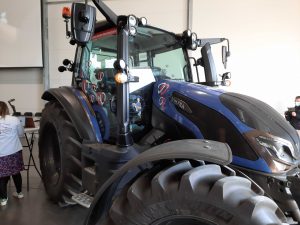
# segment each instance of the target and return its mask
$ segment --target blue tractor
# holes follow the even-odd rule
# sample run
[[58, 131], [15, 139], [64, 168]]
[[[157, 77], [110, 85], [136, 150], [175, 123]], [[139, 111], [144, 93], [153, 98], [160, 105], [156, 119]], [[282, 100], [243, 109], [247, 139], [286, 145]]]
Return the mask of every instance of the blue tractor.
[[[90, 209], [85, 224], [106, 224], [125, 225], [129, 224], [168, 225], [190, 224], [195, 225], [264, 225], [285, 224], [289, 221], [299, 221], [299, 212], [296, 197], [291, 195], [297, 181], [297, 167], [299, 139], [296, 133], [272, 108], [257, 100], [243, 95], [225, 92], [213, 87], [219, 84], [217, 80], [210, 45], [227, 39], [198, 39], [195, 33], [186, 31], [179, 35], [148, 25], [145, 18], [138, 18], [133, 15], [119, 17], [101, 1], [93, 0], [94, 5], [105, 17], [107, 21], [95, 22], [95, 8], [84, 3], [73, 3], [71, 16], [65, 14], [65, 21], [71, 20], [71, 31], [67, 31], [67, 35], [71, 37], [70, 43], [77, 45], [76, 54], [73, 62], [67, 59], [63, 61], [64, 66], [59, 67], [59, 71], [72, 70], [72, 86], [49, 89], [41, 97], [48, 102], [45, 106], [40, 123], [39, 144], [40, 165], [45, 189], [51, 199], [63, 206], [78, 203]], [[193, 82], [192, 67], [200, 65], [204, 68], [206, 76], [205, 83]], [[187, 51], [201, 48], [202, 57], [192, 63]], [[229, 55], [225, 48], [225, 56]]]

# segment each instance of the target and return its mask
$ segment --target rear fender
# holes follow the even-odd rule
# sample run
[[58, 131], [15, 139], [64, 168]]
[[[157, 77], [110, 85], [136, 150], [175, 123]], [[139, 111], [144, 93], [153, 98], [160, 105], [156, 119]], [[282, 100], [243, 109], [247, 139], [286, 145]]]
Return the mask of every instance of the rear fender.
[[145, 151], [126, 163], [105, 182], [97, 192], [85, 222], [85, 225], [94, 225], [99, 219], [106, 212], [107, 208], [111, 203], [111, 199], [115, 192], [121, 179], [127, 173], [144, 164], [162, 160], [171, 159], [201, 160], [221, 165], [228, 165], [232, 160], [232, 155], [230, 147], [227, 144], [213, 141], [194, 139], [188, 139], [184, 140], [181, 140], [165, 143]]
[[58, 101], [62, 106], [68, 115], [76, 129], [81, 138], [89, 141], [102, 143], [102, 139], [101, 134], [96, 117], [91, 105], [82, 91], [71, 87], [61, 87], [57, 88], [49, 89], [43, 93], [42, 98], [43, 100], [52, 101]]

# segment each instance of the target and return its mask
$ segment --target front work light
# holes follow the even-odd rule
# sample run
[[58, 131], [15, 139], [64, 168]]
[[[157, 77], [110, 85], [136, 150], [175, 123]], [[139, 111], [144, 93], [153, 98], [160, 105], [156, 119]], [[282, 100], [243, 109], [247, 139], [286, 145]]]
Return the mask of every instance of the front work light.
[[122, 84], [128, 81], [128, 79], [127, 75], [121, 72], [119, 72], [115, 75], [115, 79], [116, 83]]
[[137, 20], [135, 16], [131, 15], [130, 15], [128, 19], [130, 27], [131, 26], [136, 26], [137, 24]]
[[137, 31], [136, 27], [133, 26], [129, 28], [129, 33], [133, 36], [135, 36], [137, 32]]
[[147, 24], [147, 19], [145, 17], [141, 17], [139, 20], [142, 26], [148, 25]]

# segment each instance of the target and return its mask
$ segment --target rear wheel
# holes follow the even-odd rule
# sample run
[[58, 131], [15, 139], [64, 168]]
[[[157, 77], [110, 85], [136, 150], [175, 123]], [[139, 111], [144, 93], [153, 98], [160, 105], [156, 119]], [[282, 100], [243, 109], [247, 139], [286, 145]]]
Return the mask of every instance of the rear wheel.
[[40, 121], [39, 140], [39, 148], [40, 166], [42, 174], [42, 177], [47, 194], [52, 200], [63, 205], [72, 204], [71, 197], [73, 195], [80, 192], [82, 188], [81, 175], [81, 165], [80, 138], [75, 128], [72, 124], [68, 116], [59, 103], [54, 101], [46, 104], [44, 111], [43, 109], [42, 117]]
[[226, 174], [225, 170], [230, 171], [225, 168], [213, 164], [200, 166], [193, 168], [188, 160], [174, 165], [157, 173], [150, 172], [142, 175], [130, 186], [119, 195], [114, 201], [104, 224], [117, 225], [131, 225], [135, 224], [152, 225], [242, 225], [269, 225], [282, 224], [285, 218], [278, 206], [270, 199], [255, 192], [249, 180], [232, 175], [232, 171]]

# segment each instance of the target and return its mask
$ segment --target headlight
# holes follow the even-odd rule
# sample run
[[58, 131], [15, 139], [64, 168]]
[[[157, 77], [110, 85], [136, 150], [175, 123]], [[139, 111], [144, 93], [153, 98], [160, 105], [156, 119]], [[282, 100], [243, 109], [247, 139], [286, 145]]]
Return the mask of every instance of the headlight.
[[269, 168], [272, 173], [281, 173], [289, 170], [297, 166], [299, 162], [296, 153], [294, 145], [288, 140], [272, 135], [268, 133], [256, 130], [252, 130], [245, 133], [244, 132], [244, 136], [247, 141], [251, 147], [258, 156], [263, 159]]
[[293, 164], [293, 158], [292, 154], [294, 151], [292, 144], [288, 141], [284, 139], [277, 137], [273, 137], [259, 136], [255, 138], [259, 145], [263, 146], [274, 159], [280, 162], [281, 162], [289, 164]]

